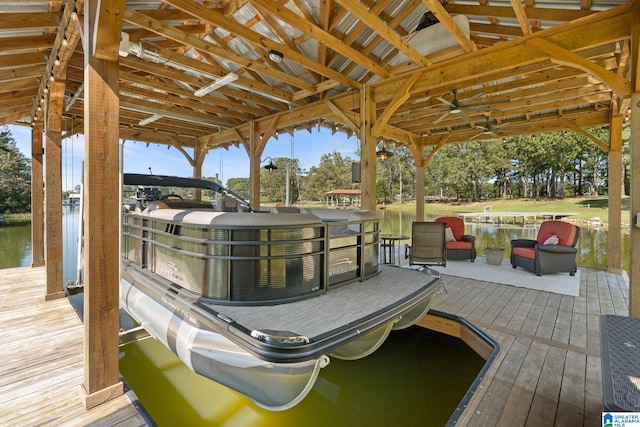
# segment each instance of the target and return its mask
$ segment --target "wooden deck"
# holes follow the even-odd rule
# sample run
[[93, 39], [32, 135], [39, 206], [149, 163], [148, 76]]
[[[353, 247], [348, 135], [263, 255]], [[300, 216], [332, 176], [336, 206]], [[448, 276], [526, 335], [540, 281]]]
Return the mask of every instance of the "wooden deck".
[[443, 275], [447, 292], [435, 299], [434, 308], [463, 317], [495, 339], [500, 344], [500, 351], [459, 420], [458, 425], [477, 426], [601, 426], [602, 400], [599, 318], [603, 314], [628, 315], [628, 284], [624, 275], [590, 268], [580, 268], [580, 297], [575, 297]]
[[[581, 268], [580, 297], [574, 297], [443, 275], [447, 292], [437, 297], [433, 308], [463, 317], [493, 337], [502, 347], [456, 425], [465, 426], [601, 426], [602, 397], [599, 322], [600, 314], [628, 315], [628, 287], [624, 276], [590, 268]], [[0, 367], [0, 425], [105, 425], [137, 426], [147, 424], [131, 403], [136, 398], [131, 392], [89, 411], [82, 407], [79, 390], [83, 374], [82, 348], [83, 328], [75, 312], [66, 299], [44, 302], [44, 268], [2, 269], [0, 286], [3, 297], [0, 303], [0, 356], [3, 363]]]
[[146, 420], [134, 406], [135, 395], [130, 391], [111, 401], [90, 410], [85, 410], [81, 400], [80, 387], [83, 381], [83, 325], [67, 298], [45, 302], [45, 267], [1, 269], [0, 279], [0, 350], [0, 425], [7, 426], [75, 426], [138, 426], [147, 425]]

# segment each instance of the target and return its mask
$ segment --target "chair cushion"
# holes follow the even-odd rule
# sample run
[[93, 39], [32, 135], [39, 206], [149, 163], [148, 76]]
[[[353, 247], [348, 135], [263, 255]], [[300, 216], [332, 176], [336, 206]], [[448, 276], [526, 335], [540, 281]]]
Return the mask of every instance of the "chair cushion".
[[461, 241], [464, 233], [464, 221], [462, 218], [454, 217], [446, 216], [448, 217], [441, 217], [434, 220], [437, 222], [445, 222], [448, 228], [451, 228], [456, 241]]
[[446, 246], [448, 250], [471, 250], [473, 245], [469, 242], [463, 241], [452, 241], [450, 242], [446, 242]]
[[535, 248], [525, 247], [517, 247], [513, 248], [513, 250], [514, 255], [533, 260], [535, 259]]
[[546, 221], [541, 224], [537, 237], [537, 244], [544, 244], [551, 237], [555, 235], [558, 237], [558, 245], [573, 246], [576, 236], [577, 231], [575, 226], [567, 222], [553, 220], [555, 221]]

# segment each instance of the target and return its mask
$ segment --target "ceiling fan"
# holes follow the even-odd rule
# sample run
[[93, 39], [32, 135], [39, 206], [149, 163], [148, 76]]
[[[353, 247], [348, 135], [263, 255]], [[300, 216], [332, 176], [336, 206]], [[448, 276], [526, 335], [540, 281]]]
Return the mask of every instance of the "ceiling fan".
[[474, 129], [478, 129], [480, 133], [478, 133], [469, 139], [472, 140], [486, 135], [490, 135], [494, 138], [502, 138], [502, 136], [496, 133], [499, 130], [504, 127], [508, 127], [514, 130], [520, 128], [524, 129], [526, 126], [511, 126], [507, 123], [508, 124], [492, 124], [488, 114], [485, 119], [485, 125], [480, 125], [476, 124], [472, 126]]
[[490, 135], [495, 138], [500, 138], [500, 136], [494, 132], [501, 126], [499, 125], [493, 126], [490, 122], [489, 118], [487, 115], [484, 125], [477, 125], [477, 124], [472, 127], [481, 131], [469, 139], [472, 140], [480, 137], [486, 135]]
[[458, 100], [457, 95], [457, 89], [452, 89], [453, 100], [449, 101], [441, 97], [435, 97], [443, 104], [448, 107], [448, 111], [433, 123], [437, 123], [443, 120], [448, 114], [456, 114], [462, 117], [466, 121], [470, 123], [472, 121], [463, 110], [468, 109], [483, 108], [491, 104], [498, 102], [507, 102], [504, 100], [496, 101], [488, 103], [472, 104], [472, 102], [486, 94], [483, 92], [479, 92], [463, 101]]

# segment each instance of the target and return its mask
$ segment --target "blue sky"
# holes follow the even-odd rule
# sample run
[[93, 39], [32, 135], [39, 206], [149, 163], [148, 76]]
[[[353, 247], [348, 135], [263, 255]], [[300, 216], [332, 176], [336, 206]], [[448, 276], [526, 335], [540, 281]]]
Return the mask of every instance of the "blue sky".
[[[154, 174], [163, 175], [192, 176], [192, 168], [186, 158], [178, 150], [162, 145], [128, 141], [124, 143], [123, 158], [123, 168], [125, 173], [148, 173], [150, 167]], [[323, 154], [338, 151], [344, 156], [358, 161], [359, 140], [354, 136], [348, 139], [345, 133], [332, 134], [330, 129], [322, 128], [318, 130], [314, 127], [311, 133], [306, 130], [296, 131], [293, 140], [293, 157], [299, 159], [301, 167], [307, 170], [318, 165]], [[225, 185], [229, 178], [249, 177], [249, 161], [245, 149], [231, 146], [228, 150], [216, 149], [209, 151], [205, 159], [202, 172], [203, 176], [210, 177], [218, 174]], [[81, 180], [82, 162], [84, 158], [84, 140], [82, 134], [63, 141], [62, 166], [62, 182], [63, 190], [72, 190]], [[292, 148], [292, 137], [288, 134], [280, 136], [278, 140], [272, 139], [268, 142], [261, 158], [291, 157]], [[31, 131], [30, 127], [8, 126], [20, 150], [29, 158], [31, 157]]]

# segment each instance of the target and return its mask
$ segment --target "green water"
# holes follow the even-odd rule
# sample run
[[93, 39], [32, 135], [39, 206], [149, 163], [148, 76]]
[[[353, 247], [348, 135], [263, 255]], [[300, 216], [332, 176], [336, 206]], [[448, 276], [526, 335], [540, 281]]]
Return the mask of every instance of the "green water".
[[267, 411], [255, 405], [246, 397], [190, 371], [164, 346], [150, 339], [124, 348], [121, 354], [121, 372], [155, 421], [162, 426], [276, 426], [280, 427], [375, 426], [440, 426], [445, 425], [485, 362], [460, 340], [418, 327], [411, 327], [406, 330], [393, 332], [383, 346], [369, 357], [356, 361], [343, 361], [333, 358], [328, 366], [322, 370], [314, 388], [300, 404], [289, 410], [278, 412]]
[[30, 223], [21, 223], [17, 224], [4, 224], [0, 225], [0, 255], [0, 269], [4, 268], [8, 268], [30, 266], [32, 257], [31, 246], [31, 227]]

